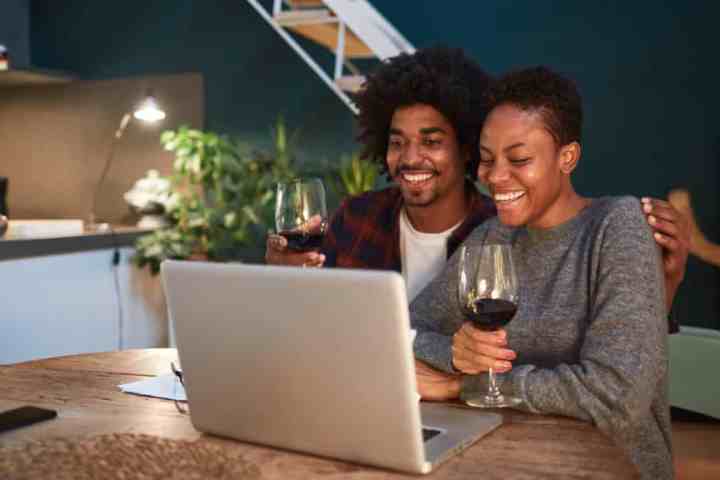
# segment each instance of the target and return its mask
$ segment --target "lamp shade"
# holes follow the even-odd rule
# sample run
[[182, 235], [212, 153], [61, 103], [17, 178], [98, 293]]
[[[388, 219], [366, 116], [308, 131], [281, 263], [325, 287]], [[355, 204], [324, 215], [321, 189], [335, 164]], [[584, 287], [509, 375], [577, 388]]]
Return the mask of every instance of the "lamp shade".
[[166, 116], [165, 112], [160, 108], [154, 96], [148, 95], [140, 104], [133, 114], [136, 119], [151, 123], [163, 120]]

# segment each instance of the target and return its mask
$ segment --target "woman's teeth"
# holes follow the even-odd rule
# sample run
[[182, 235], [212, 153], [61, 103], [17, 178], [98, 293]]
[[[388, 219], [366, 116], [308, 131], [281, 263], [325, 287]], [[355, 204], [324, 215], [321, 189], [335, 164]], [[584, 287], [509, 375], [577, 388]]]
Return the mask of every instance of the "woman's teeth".
[[434, 175], [431, 173], [423, 173], [419, 174], [415, 173], [403, 173], [402, 176], [403, 180], [412, 183], [419, 183], [429, 179]]
[[494, 194], [493, 197], [496, 202], [508, 202], [513, 201], [525, 195], [525, 191], [516, 191], [518, 192], [498, 193]]

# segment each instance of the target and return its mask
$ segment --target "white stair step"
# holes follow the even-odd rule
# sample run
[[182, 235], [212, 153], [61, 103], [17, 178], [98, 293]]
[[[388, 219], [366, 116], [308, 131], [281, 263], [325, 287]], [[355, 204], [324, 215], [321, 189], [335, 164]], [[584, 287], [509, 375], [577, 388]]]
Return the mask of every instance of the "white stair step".
[[[285, 25], [278, 20], [282, 26], [319, 44], [324, 46], [334, 53], [336, 49], [339, 25], [333, 16], [332, 20], [318, 21], [288, 21]], [[358, 37], [350, 30], [346, 28], [345, 47], [345, 58], [375, 58], [374, 52]]]
[[344, 91], [353, 92], [358, 92], [362, 87], [366, 79], [363, 75], [351, 75], [349, 76], [343, 76], [337, 79], [335, 82], [338, 86], [338, 87]]
[[293, 8], [299, 8], [320, 7], [324, 6], [322, 0], [285, 0], [285, 2]]
[[285, 27], [300, 25], [307, 25], [327, 23], [337, 22], [337, 18], [327, 9], [310, 9], [306, 10], [283, 10], [273, 17], [277, 22], [279, 24]]

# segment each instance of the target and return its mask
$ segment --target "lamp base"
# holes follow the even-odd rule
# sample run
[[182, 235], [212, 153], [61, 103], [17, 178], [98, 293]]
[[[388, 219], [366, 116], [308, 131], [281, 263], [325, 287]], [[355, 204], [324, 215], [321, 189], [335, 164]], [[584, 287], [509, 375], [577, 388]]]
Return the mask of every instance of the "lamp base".
[[103, 222], [98, 223], [94, 222], [86, 222], [84, 226], [85, 231], [89, 233], [106, 233], [111, 231], [111, 226], [109, 223]]

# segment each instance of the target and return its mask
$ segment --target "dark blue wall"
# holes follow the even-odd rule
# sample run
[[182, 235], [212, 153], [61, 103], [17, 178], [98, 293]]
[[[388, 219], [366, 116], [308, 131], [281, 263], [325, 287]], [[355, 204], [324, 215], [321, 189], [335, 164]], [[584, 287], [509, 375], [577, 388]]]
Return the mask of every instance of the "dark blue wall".
[[[710, 1], [670, 2], [601, 2], [506, 0], [490, 2], [453, 2], [421, 1], [373, 0], [373, 4], [416, 46], [427, 46], [440, 42], [465, 48], [493, 74], [525, 65], [547, 64], [577, 79], [586, 103], [583, 159], [574, 180], [581, 194], [623, 194], [665, 196], [670, 187], [683, 186], [691, 190], [702, 229], [713, 239], [720, 242], [720, 128], [713, 117], [720, 108], [720, 69], [717, 65], [716, 19], [720, 18], [720, 5]], [[32, 62], [38, 66], [68, 70], [89, 78], [198, 70], [206, 76], [206, 128], [264, 142], [277, 114], [283, 113], [291, 125], [300, 126], [304, 159], [333, 158], [353, 148], [353, 124], [349, 111], [243, 0], [129, 0], [118, 2], [32, 0]], [[691, 259], [687, 278], [676, 303], [682, 323], [720, 328], [720, 270]], [[329, 66], [332, 57], [318, 48], [309, 47]]]
[[8, 51], [10, 57], [11, 67], [25, 67], [29, 65], [30, 61], [30, 32], [29, 27], [30, 5], [29, 0], [2, 0], [0, 3], [0, 44], [5, 45]]
[[[301, 127], [300, 137], [308, 160], [323, 156], [333, 159], [341, 152], [353, 149], [352, 114], [317, 78], [304, 63], [244, 0], [126, 0], [122, 2], [97, 2], [90, 0], [33, 0], [32, 8], [33, 63], [44, 67], [68, 70], [85, 78], [101, 78], [151, 73], [202, 72], [206, 88], [206, 129], [263, 142], [268, 142], [270, 128], [281, 113], [291, 127]], [[323, 49], [309, 44], [310, 49], [330, 66], [333, 57]]]

